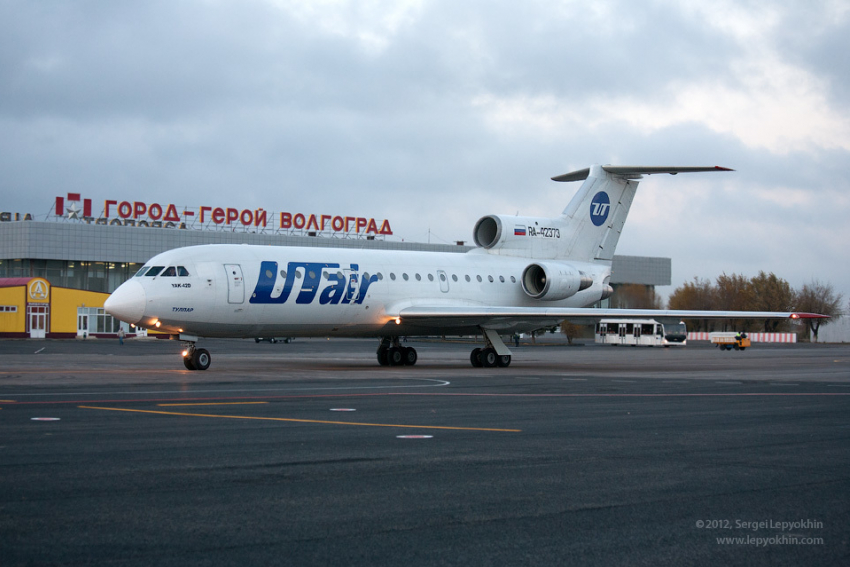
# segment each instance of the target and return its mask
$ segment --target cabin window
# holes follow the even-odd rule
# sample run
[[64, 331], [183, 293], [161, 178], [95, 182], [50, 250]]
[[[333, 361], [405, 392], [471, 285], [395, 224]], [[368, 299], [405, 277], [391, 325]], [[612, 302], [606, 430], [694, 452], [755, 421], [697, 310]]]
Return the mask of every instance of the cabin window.
[[397, 280], [396, 279], [396, 275], [394, 273], [390, 273], [390, 279], [393, 281]]
[[465, 275], [465, 278], [466, 282], [470, 282], [471, 280], [471, 279], [469, 275]]
[[409, 279], [409, 277], [407, 273], [403, 273], [402, 276], [405, 281], [408, 281]]
[[164, 268], [164, 266], [154, 266], [149, 269], [145, 275], [148, 277], [154, 277], [158, 275]]
[[514, 276], [511, 276], [510, 281], [511, 279], [511, 283], [516, 283], [516, 280]]
[[272, 279], [273, 277], [273, 272], [270, 270], [266, 270], [265, 273], [266, 278], [268, 279]]
[[285, 279], [287, 276], [287, 272], [285, 270], [281, 270], [280, 272], [280, 276]]
[[447, 279], [445, 274], [444, 273], [440, 273], [439, 276], [441, 281], [446, 281]]
[[416, 272], [415, 277], [417, 281], [421, 281], [421, 276], [418, 272], [417, 274]]
[[494, 282], [494, 279], [492, 275], [489, 275], [488, 278], [489, 282]]
[[477, 275], [476, 277], [478, 282], [479, 282], [479, 283], [483, 281], [481, 275]]
[[429, 281], [434, 281], [434, 277], [432, 273], [431, 275], [429, 272], [428, 277]]
[[452, 276], [452, 280], [455, 282], [458, 282], [458, 278], [457, 275], [453, 274]]
[[163, 271], [161, 275], [163, 277], [176, 277], [176, 269], [174, 266], [170, 266]]
[[505, 283], [505, 279], [504, 276], [499, 276], [499, 279], [501, 283]]
[[187, 269], [183, 266], [177, 266], [177, 275], [181, 277], [187, 277], [190, 275]]
[[303, 274], [301, 270], [300, 269], [296, 269], [295, 273], [295, 277], [300, 280], [303, 276]]

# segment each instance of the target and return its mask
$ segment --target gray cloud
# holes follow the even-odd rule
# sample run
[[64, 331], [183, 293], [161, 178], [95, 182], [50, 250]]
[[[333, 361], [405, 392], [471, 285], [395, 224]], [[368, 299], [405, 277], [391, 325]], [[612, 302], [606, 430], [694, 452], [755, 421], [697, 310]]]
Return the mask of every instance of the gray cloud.
[[[702, 6], [669, 2], [525, 3], [518, 5], [437, 2], [372, 4], [351, 2], [301, 3], [274, 2], [6, 3], [0, 5], [0, 157], [2, 210], [45, 212], [55, 195], [74, 190], [97, 199], [135, 197], [190, 206], [205, 204], [313, 212], [342, 212], [391, 219], [398, 238], [468, 240], [476, 218], [489, 213], [558, 214], [577, 186], [552, 183], [548, 177], [597, 162], [728, 165], [739, 171], [728, 176], [650, 177], [642, 187], [619, 248], [620, 253], [672, 256], [676, 281], [734, 272], [773, 271], [798, 286], [813, 276], [829, 279], [850, 297], [850, 277], [837, 242], [847, 241], [849, 118], [848, 119], [847, 12], [835, 3], [719, 3], [714, 14]], [[743, 233], [749, 238], [747, 247], [734, 246]]]

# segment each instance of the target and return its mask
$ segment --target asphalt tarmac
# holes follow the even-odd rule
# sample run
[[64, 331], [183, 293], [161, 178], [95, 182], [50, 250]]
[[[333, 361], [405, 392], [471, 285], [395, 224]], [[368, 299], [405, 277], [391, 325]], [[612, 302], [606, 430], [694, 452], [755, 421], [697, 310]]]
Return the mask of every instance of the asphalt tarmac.
[[378, 367], [374, 340], [296, 340], [293, 344], [206, 340], [213, 364], [205, 373], [184, 370], [177, 343], [162, 341], [0, 341], [0, 565], [538, 565], [848, 565], [850, 557], [850, 345], [755, 345], [745, 352], [723, 352], [700, 344], [674, 349], [566, 345], [556, 339], [517, 348], [510, 368], [474, 369], [467, 362], [472, 343], [410, 341], [420, 355], [416, 367]]

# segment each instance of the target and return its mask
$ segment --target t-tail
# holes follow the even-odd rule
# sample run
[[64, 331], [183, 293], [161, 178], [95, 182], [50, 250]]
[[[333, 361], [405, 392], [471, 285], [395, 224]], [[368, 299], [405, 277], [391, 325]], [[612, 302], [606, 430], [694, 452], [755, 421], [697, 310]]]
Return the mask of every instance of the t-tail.
[[640, 180], [645, 175], [666, 173], [674, 175], [689, 172], [734, 171], [720, 166], [699, 167], [621, 166], [596, 165], [551, 178], [558, 182], [585, 181], [561, 215], [553, 218], [492, 215], [481, 218], [474, 227], [474, 239], [477, 245], [495, 254], [542, 259], [566, 259], [585, 262], [611, 262]]

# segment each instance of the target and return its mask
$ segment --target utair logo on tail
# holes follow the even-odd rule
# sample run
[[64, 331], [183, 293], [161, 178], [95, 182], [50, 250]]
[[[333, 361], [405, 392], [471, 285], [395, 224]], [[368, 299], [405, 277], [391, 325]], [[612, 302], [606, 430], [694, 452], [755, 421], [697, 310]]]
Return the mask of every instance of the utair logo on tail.
[[[278, 263], [274, 261], [261, 261], [258, 281], [249, 302], [253, 304], [282, 304], [287, 302], [293, 291], [297, 280], [300, 284], [295, 304], [311, 304], [319, 296], [319, 304], [363, 304], [369, 286], [379, 279], [378, 275], [365, 274], [358, 287], [359, 278], [359, 264], [349, 264], [349, 268], [340, 269], [340, 263], [288, 262], [287, 269], [280, 272], [280, 276], [284, 279], [283, 286], [278, 286]], [[319, 286], [324, 273], [328, 284], [319, 295]]]
[[595, 226], [601, 226], [606, 221], [610, 208], [610, 201], [607, 193], [600, 191], [593, 198], [590, 205], [590, 216], [591, 220]]

